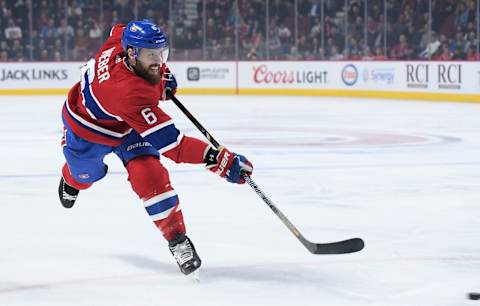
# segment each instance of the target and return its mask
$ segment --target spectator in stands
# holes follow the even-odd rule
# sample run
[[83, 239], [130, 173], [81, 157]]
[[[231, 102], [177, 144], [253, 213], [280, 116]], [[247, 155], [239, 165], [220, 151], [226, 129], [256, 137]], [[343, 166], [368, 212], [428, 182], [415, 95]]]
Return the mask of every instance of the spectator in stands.
[[22, 31], [20, 27], [16, 24], [13, 18], [9, 18], [11, 19], [8, 19], [8, 24], [4, 31], [5, 38], [8, 40], [12, 40], [21, 39], [22, 37]]
[[373, 56], [373, 60], [386, 60], [387, 58], [384, 53], [384, 50], [380, 47], [376, 47]]
[[300, 0], [298, 4], [298, 12], [300, 15], [301, 16], [306, 16], [310, 13], [313, 3], [312, 5], [312, 0]]
[[8, 59], [8, 55], [7, 51], [1, 50], [0, 53], [0, 62], [6, 62], [10, 61]]
[[324, 0], [314, 0], [310, 8], [309, 15], [312, 16], [320, 16], [321, 12], [321, 7], [323, 2], [322, 1]]
[[60, 52], [58, 51], [56, 51], [54, 52], [53, 61], [58, 62], [62, 61], [63, 59]]
[[256, 60], [258, 59], [257, 54], [257, 52], [255, 48], [251, 48], [247, 54], [246, 55], [246, 59], [249, 60]]
[[[7, 22], [11, 17], [12, 16], [12, 12], [9, 8], [6, 1], [0, 1], [0, 28], [2, 29], [6, 27], [8, 23]], [[4, 33], [0, 33], [2, 35], [4, 35]]]
[[378, 36], [381, 35], [379, 25], [380, 24], [371, 17], [373, 16], [368, 16], [367, 19], [367, 35], [368, 39], [367, 44], [370, 46], [374, 46], [375, 42], [376, 41]]
[[340, 33], [336, 25], [332, 25], [331, 30], [330, 28], [330, 33], [329, 37], [331, 37], [332, 38], [335, 45], [339, 50], [343, 50], [345, 47], [345, 36]]
[[455, 25], [462, 27], [466, 26], [467, 23], [470, 15], [469, 9], [465, 4], [464, 2], [459, 1], [457, 8], [456, 6], [455, 17]]
[[350, 37], [350, 38], [346, 47], [345, 52], [350, 60], [358, 60], [360, 59], [359, 52], [360, 54], [359, 47], [357, 41], [354, 37]]
[[87, 55], [89, 51], [90, 42], [89, 38], [85, 35], [85, 30], [84, 32], [83, 28], [78, 28], [77, 31], [75, 39], [76, 44], [72, 51], [73, 53], [73, 59], [76, 60], [82, 60], [87, 58]]
[[452, 39], [452, 41], [450, 45], [449, 44], [450, 51], [454, 52], [455, 53], [457, 49], [461, 49], [463, 53], [463, 51], [465, 47], [465, 44], [463, 32], [462, 33], [461, 28], [457, 28], [457, 32], [455, 36], [455, 39]]
[[305, 60], [310, 61], [316, 60], [317, 58], [312, 52], [308, 51], [307, 51], [300, 55], [303, 57], [301, 59]]
[[[120, 20], [130, 20], [134, 19], [134, 11], [132, 10], [131, 1], [125, 0], [114, 0], [113, 8], [116, 13], [116, 17]], [[142, 12], [146, 12], [151, 4], [149, 1], [138, 1], [140, 2], [138, 6], [138, 11]]]
[[466, 33], [472, 32], [476, 33], [477, 31], [476, 24], [476, 20], [474, 24], [474, 22], [468, 22], [466, 27], [463, 29], [462, 30]]
[[468, 33], [467, 41], [465, 43], [465, 47], [464, 52], [468, 53], [468, 48], [469, 50], [472, 46], [475, 50], [477, 44], [476, 33], [472, 31], [473, 32]]
[[87, 23], [89, 30], [88, 35], [91, 40], [96, 41], [98, 42], [100, 39], [102, 35], [102, 31], [97, 21], [90, 17], [87, 22]]
[[466, 58], [466, 53], [462, 50], [464, 50], [463, 47], [459, 47], [455, 49], [453, 53], [452, 60], [465, 60]]
[[290, 51], [287, 55], [286, 59], [289, 60], [298, 60], [302, 59], [302, 57], [298, 50], [296, 46], [291, 46]]
[[235, 29], [231, 22], [227, 20], [226, 19], [221, 27], [221, 32], [223, 37], [230, 37], [233, 41], [233, 39], [235, 35]]
[[367, 61], [375, 59], [368, 45], [365, 45], [363, 49], [362, 56], [361, 55], [361, 60]]
[[274, 0], [269, 2], [270, 4], [270, 9], [269, 7], [270, 15], [278, 17], [278, 20], [280, 24], [284, 23], [286, 19], [290, 14], [293, 10], [290, 8], [291, 4], [287, 1], [278, 0]]
[[289, 28], [283, 23], [281, 23], [278, 30], [278, 37], [280, 41], [282, 48], [282, 53], [287, 55], [290, 50], [290, 46], [291, 42], [290, 42], [292, 34]]
[[24, 0], [15, 0], [11, 7], [12, 12], [12, 16], [16, 19], [17, 23], [21, 28], [26, 29], [28, 28], [29, 9], [30, 1]]
[[425, 58], [429, 58], [435, 54], [439, 49], [441, 45], [441, 43], [438, 37], [434, 31], [432, 31], [431, 42], [428, 44], [427, 45], [426, 49], [419, 54], [419, 56]]
[[280, 59], [281, 55], [281, 44], [280, 40], [278, 36], [278, 32], [273, 29], [270, 29], [270, 32], [268, 44], [270, 58], [276, 60]]
[[7, 56], [10, 52], [10, 48], [7, 42], [8, 41], [3, 40], [1, 41], [0, 42], [0, 52], [6, 52], [7, 54]]
[[433, 57], [434, 60], [443, 61], [448, 61], [452, 59], [452, 53], [448, 47], [448, 46], [444, 44], [444, 45], [441, 46], [441, 53]]
[[318, 52], [321, 47], [320, 39], [316, 37], [312, 37], [314, 38], [311, 41], [310, 50], [314, 56], [318, 55]]
[[50, 61], [51, 59], [49, 55], [47, 49], [46, 51], [45, 49], [40, 52], [40, 56], [39, 60], [42, 61]]
[[422, 0], [415, 0], [412, 5], [412, 8], [414, 12], [413, 20], [415, 27], [417, 27], [421, 25], [423, 26], [423, 24], [417, 23], [415, 22], [421, 22], [421, 18], [420, 17], [429, 10], [429, 5], [428, 1]]
[[332, 60], [343, 60], [345, 59], [344, 55], [338, 52], [338, 48], [335, 45], [331, 47], [331, 53], [329, 59]]
[[[331, 50], [333, 46], [336, 46], [332, 38], [330, 38], [332, 37], [328, 38], [326, 44], [325, 43], [326, 54], [328, 57], [332, 54], [332, 50]], [[337, 50], [338, 52], [338, 48], [337, 46]]]
[[[39, 57], [41, 56], [41, 52], [44, 50], [46, 50], [49, 58], [52, 58], [53, 56], [53, 52], [55, 48], [55, 44], [51, 43], [47, 43], [44, 39], [41, 39], [38, 41], [38, 45], [36, 49], [34, 49], [36, 60], [40, 60]], [[57, 44], [63, 47], [63, 40], [62, 42], [59, 38]]]
[[221, 46], [222, 50], [222, 55], [221, 59], [223, 60], [227, 60], [231, 59], [235, 57], [235, 46], [233, 40], [230, 36], [225, 37], [225, 38], [223, 46]]
[[319, 38], [321, 37], [322, 27], [320, 18], [315, 18], [314, 23], [310, 32], [310, 35], [313, 37]]
[[[188, 49], [201, 49], [201, 36], [196, 35], [197, 33], [192, 30], [189, 30], [186, 35], [183, 48]], [[201, 29], [198, 33], [198, 34], [201, 34], [202, 33]]]
[[39, 36], [44, 39], [45, 39], [49, 42], [53, 42], [53, 40], [59, 36], [59, 34], [58, 30], [55, 26], [53, 17], [52, 17], [50, 18], [49, 18], [46, 25], [41, 28]]
[[326, 52], [324, 48], [320, 47], [319, 46], [318, 51], [316, 55], [316, 58], [319, 60], [327, 60]]
[[262, 33], [261, 32], [257, 32], [251, 36], [250, 43], [250, 45], [258, 50], [264, 50], [265, 48], [264, 37]]
[[213, 18], [208, 18], [206, 28], [206, 38], [207, 40], [216, 39], [219, 35], [219, 30]]
[[55, 40], [54, 46], [51, 51], [51, 52], [53, 55], [54, 61], [55, 59], [55, 53], [59, 53], [61, 58], [63, 59], [64, 58], [63, 53], [64, 55], [64, 40], [63, 40], [59, 38]]
[[11, 48], [10, 51], [9, 57], [13, 59], [25, 58], [25, 49], [23, 45], [21, 43], [19, 39], [15, 39]]
[[468, 48], [466, 56], [466, 60], [469, 61], [476, 61], [480, 60], [480, 55], [478, 54], [473, 46], [472, 46]]
[[38, 41], [38, 42], [33, 48], [34, 60], [40, 60], [40, 56], [42, 51], [47, 49], [47, 47], [44, 39], [40, 38]]
[[65, 19], [61, 19], [60, 21], [60, 25], [58, 28], [58, 37], [61, 37], [62, 39], [66, 38], [70, 43], [74, 36], [74, 32], [73, 27], [69, 25]]
[[222, 48], [217, 39], [212, 39], [209, 43], [210, 45], [208, 49], [209, 49], [208, 55], [208, 59], [213, 60], [217, 60], [221, 58], [222, 52]]
[[307, 41], [307, 37], [305, 35], [301, 35], [298, 41], [298, 52], [302, 55], [306, 53], [307, 52], [311, 52], [313, 47], [312, 42], [309, 38]]
[[399, 38], [399, 43], [393, 47], [392, 52], [392, 58], [400, 60], [403, 60], [410, 59], [410, 55], [412, 54], [412, 49], [409, 47], [408, 42], [405, 35], [401, 34]]
[[355, 19], [355, 22], [349, 26], [349, 34], [353, 36], [356, 39], [363, 37], [365, 28], [365, 25], [361, 16], [357, 16]]

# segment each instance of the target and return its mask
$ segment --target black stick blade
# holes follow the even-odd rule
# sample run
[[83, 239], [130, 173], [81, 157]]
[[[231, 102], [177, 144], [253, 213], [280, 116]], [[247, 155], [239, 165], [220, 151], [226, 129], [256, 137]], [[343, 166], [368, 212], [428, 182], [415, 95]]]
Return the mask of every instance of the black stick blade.
[[316, 254], [344, 254], [358, 252], [364, 248], [364, 241], [360, 238], [353, 238], [351, 239], [345, 240], [337, 242], [327, 243], [322, 243], [318, 244], [307, 241], [306, 240], [304, 244], [311, 253]]

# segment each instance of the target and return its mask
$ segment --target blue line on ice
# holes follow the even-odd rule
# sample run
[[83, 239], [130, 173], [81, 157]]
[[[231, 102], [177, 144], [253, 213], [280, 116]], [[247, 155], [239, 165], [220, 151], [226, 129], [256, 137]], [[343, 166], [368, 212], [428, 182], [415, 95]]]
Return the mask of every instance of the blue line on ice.
[[[255, 170], [256, 172], [265, 171], [296, 171], [300, 170], [305, 171], [311, 170], [334, 169], [350, 169], [373, 168], [384, 168], [407, 167], [427, 167], [450, 166], [476, 166], [480, 165], [480, 161], [472, 161], [470, 162], [444, 162], [422, 163], [406, 163], [384, 164], [373, 164], [331, 165], [304, 166], [288, 167], [277, 167], [277, 166], [257, 168]], [[53, 177], [59, 177], [60, 173], [29, 173], [25, 174], [10, 174], [0, 175], [0, 179], [32, 178]], [[202, 168], [197, 169], [188, 169], [184, 170], [180, 169], [170, 169], [170, 173], [192, 173], [206, 171]], [[127, 175], [126, 171], [112, 171], [107, 174], [110, 175]]]

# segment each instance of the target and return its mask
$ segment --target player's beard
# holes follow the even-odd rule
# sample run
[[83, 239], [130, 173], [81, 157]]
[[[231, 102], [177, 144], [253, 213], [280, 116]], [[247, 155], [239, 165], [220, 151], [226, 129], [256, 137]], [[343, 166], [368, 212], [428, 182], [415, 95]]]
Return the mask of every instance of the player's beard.
[[[133, 67], [136, 74], [143, 78], [152, 84], [155, 85], [159, 83], [161, 79], [160, 70], [160, 65], [156, 64], [151, 65], [147, 67], [141, 62], [142, 61], [137, 60], [135, 67]], [[159, 68], [156, 70], [152, 70], [152, 68]]]

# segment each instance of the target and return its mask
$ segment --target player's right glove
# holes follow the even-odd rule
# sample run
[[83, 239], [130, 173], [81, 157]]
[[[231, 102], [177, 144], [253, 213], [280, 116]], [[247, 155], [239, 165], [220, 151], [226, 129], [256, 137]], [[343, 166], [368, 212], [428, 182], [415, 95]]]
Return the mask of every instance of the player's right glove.
[[206, 164], [206, 168], [222, 177], [226, 178], [227, 182], [242, 184], [246, 182], [242, 176], [242, 172], [244, 172], [248, 175], [251, 175], [253, 170], [253, 166], [251, 162], [247, 160], [245, 156], [231, 152], [222, 146], [217, 149], [211, 148], [210, 147], [204, 159]]

